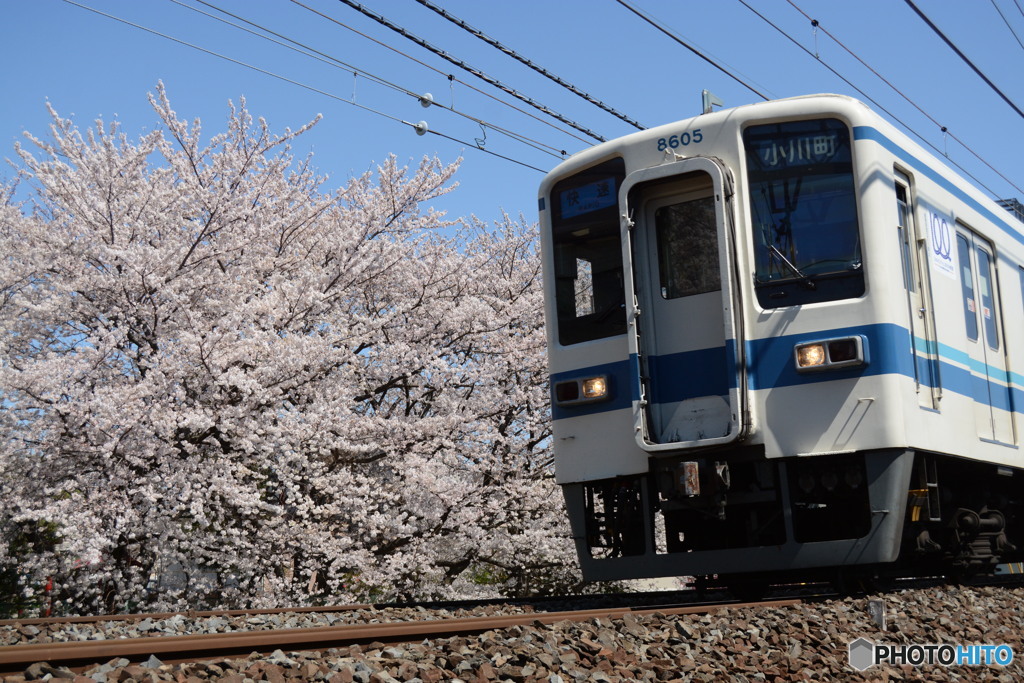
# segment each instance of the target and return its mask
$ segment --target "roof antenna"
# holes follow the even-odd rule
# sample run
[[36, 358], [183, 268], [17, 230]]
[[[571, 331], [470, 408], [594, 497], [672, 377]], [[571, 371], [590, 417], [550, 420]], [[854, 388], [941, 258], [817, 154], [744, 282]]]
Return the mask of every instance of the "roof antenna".
[[724, 106], [724, 102], [719, 98], [706, 89], [702, 90], [702, 96], [703, 114], [708, 114], [713, 112], [713, 106]]

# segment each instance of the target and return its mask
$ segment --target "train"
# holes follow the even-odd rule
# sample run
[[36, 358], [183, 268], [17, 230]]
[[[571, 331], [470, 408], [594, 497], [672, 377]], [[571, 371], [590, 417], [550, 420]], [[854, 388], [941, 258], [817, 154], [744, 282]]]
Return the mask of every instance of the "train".
[[596, 145], [562, 161], [540, 184], [539, 208], [556, 482], [561, 488], [583, 578], [589, 582], [682, 576], [750, 595], [785, 581], [878, 581], [907, 576], [969, 577], [1021, 559], [1024, 548], [1024, 457], [1020, 443], [1024, 402], [1024, 218], [1017, 200], [993, 200], [860, 101], [844, 95], [824, 94], [774, 100], [713, 111]]

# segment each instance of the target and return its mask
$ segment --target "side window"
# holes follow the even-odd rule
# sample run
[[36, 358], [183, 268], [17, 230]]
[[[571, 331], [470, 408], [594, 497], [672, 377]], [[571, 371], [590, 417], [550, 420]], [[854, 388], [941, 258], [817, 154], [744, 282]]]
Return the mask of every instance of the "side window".
[[593, 264], [586, 259], [576, 258], [575, 296], [575, 318], [585, 317], [594, 313], [594, 291]]
[[1022, 300], [1024, 300], [1024, 267], [1021, 267], [1019, 270], [1020, 283], [1021, 287]]
[[993, 350], [999, 350], [999, 340], [994, 299], [994, 288], [992, 278], [992, 267], [990, 254], [983, 248], [978, 245], [977, 249], [978, 267], [978, 279], [980, 292], [981, 312], [987, 344]]
[[897, 198], [897, 225], [902, 257], [904, 281], [905, 288], [912, 293], [916, 290], [911, 251], [912, 238], [910, 234], [910, 214], [907, 187], [897, 180], [895, 187]]
[[974, 290], [974, 281], [972, 268], [970, 243], [965, 235], [957, 233], [958, 260], [960, 265], [963, 302], [967, 336], [972, 341], [978, 341], [977, 303]]

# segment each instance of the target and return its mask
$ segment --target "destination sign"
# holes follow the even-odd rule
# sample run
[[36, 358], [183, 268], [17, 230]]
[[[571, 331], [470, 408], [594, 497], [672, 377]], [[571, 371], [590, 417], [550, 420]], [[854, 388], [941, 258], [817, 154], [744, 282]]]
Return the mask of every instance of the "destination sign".
[[753, 127], [747, 130], [745, 137], [748, 148], [748, 161], [755, 162], [755, 168], [762, 170], [807, 166], [826, 163], [849, 163], [851, 159], [848, 132], [843, 124], [833, 119], [812, 123], [813, 129], [804, 122]]
[[615, 206], [617, 202], [614, 177], [600, 179], [594, 182], [565, 190], [559, 193], [560, 206], [562, 219], [568, 219], [610, 207]]

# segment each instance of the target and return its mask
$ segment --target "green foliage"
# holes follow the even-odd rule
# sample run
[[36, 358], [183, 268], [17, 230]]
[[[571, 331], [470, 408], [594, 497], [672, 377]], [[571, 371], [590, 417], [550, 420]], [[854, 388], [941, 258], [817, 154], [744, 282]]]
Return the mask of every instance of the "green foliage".
[[45, 585], [32, 585], [32, 579], [19, 569], [19, 559], [35, 554], [44, 553], [53, 553], [61, 542], [58, 524], [42, 520], [8, 524], [11, 530], [6, 555], [9, 561], [0, 566], [0, 618], [13, 618], [25, 613], [34, 613], [42, 611], [48, 598]]

